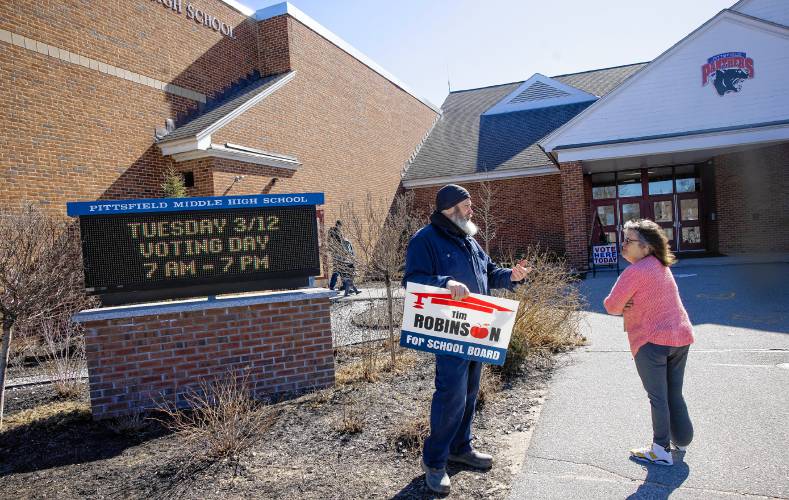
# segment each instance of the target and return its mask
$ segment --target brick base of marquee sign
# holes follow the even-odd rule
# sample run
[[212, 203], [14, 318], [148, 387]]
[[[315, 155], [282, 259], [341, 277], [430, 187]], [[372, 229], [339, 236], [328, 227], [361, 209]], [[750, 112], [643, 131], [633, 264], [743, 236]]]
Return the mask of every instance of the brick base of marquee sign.
[[98, 419], [128, 415], [156, 407], [156, 401], [175, 399], [181, 407], [187, 405], [184, 397], [204, 380], [210, 381], [234, 373], [247, 373], [250, 387], [255, 397], [328, 387], [334, 385], [334, 367], [329, 298], [335, 294], [324, 289], [308, 289], [288, 292], [251, 294], [213, 299], [200, 299], [83, 311], [74, 318], [84, 326], [92, 413]]

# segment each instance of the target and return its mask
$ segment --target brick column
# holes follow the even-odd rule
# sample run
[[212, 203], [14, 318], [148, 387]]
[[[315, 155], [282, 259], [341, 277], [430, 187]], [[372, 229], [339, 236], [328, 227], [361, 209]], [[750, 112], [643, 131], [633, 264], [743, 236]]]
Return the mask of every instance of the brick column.
[[578, 270], [586, 269], [588, 262], [588, 247], [587, 240], [588, 236], [587, 223], [582, 166], [580, 162], [560, 163], [562, 198], [563, 228], [564, 232], [566, 258], [569, 266]]
[[212, 300], [190, 300], [139, 306], [106, 308], [79, 313], [74, 319], [84, 325], [92, 413], [95, 419], [121, 416], [153, 408], [162, 397], [185, 406], [184, 396], [192, 389], [198, 389], [201, 381], [226, 376], [229, 372], [237, 375], [246, 374], [254, 397], [328, 387], [334, 385], [334, 363], [329, 309], [331, 292], [319, 288], [287, 292], [265, 293]]

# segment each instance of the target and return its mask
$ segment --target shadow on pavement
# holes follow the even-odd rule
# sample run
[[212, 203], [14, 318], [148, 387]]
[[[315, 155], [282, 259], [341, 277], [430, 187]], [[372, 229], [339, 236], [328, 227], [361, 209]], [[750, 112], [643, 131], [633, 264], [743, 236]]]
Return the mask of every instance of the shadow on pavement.
[[675, 454], [675, 461], [674, 465], [669, 467], [651, 464], [642, 464], [644, 463], [631, 458], [631, 460], [647, 468], [647, 475], [644, 481], [633, 494], [627, 497], [628, 500], [639, 500], [643, 499], [658, 500], [664, 500], [669, 498], [673, 491], [682, 485], [689, 475], [689, 467], [683, 460], [677, 460]]
[[[723, 266], [686, 266], [672, 269], [684, 304], [694, 325], [715, 324], [773, 332], [789, 333], [789, 288], [785, 285], [789, 280], [789, 263], [773, 263], [769, 264], [750, 264]], [[602, 303], [617, 279], [616, 272], [598, 272], [597, 277], [589, 277], [580, 284], [581, 290], [588, 302], [585, 311], [606, 314]]]

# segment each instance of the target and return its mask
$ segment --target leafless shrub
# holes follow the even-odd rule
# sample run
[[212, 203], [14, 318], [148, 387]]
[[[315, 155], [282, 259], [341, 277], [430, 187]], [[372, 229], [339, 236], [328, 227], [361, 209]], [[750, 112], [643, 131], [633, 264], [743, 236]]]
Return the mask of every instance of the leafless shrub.
[[140, 412], [136, 412], [131, 414], [107, 420], [105, 424], [109, 430], [116, 434], [125, 435], [133, 435], [143, 433], [150, 425], [150, 418], [146, 417], [144, 413]]
[[390, 359], [394, 366], [399, 344], [395, 341], [394, 300], [393, 287], [398, 287], [402, 276], [407, 245], [410, 238], [424, 222], [423, 215], [413, 209], [414, 194], [410, 191], [399, 195], [392, 201], [374, 197], [369, 191], [362, 206], [348, 202], [341, 207], [341, 215], [343, 222], [343, 232], [356, 249], [354, 260], [356, 272], [363, 276], [383, 281], [387, 298], [387, 310], [386, 314], [390, 340]]
[[237, 377], [230, 373], [222, 377], [218, 377], [210, 381], [204, 380], [199, 384], [199, 389], [189, 391], [183, 398], [190, 409], [179, 409], [175, 402], [163, 401], [158, 403], [158, 410], [162, 413], [162, 418], [156, 417], [165, 427], [178, 433], [185, 441], [187, 445], [197, 456], [213, 459], [229, 457], [236, 458], [260, 437], [258, 436], [272, 425], [274, 417], [269, 407], [265, 407], [251, 397], [248, 376]]
[[496, 198], [498, 197], [498, 191], [492, 183], [486, 181], [479, 184], [479, 195], [474, 204], [474, 210], [475, 218], [478, 228], [477, 238], [482, 242], [482, 246], [486, 253], [490, 256], [490, 242], [496, 237], [497, 229], [504, 220], [497, 210]]
[[32, 323], [43, 319], [73, 312], [88, 306], [92, 302], [84, 294], [81, 248], [77, 223], [48, 215], [33, 205], [28, 205], [18, 212], [0, 212], [0, 313], [2, 328], [2, 340], [0, 344], [0, 427], [2, 422], [6, 370], [14, 326], [19, 321]]
[[337, 429], [340, 434], [349, 435], [357, 434], [362, 432], [364, 427], [364, 422], [360, 414], [357, 410], [355, 404], [356, 402], [353, 398], [349, 398], [342, 403], [342, 419]]
[[37, 361], [44, 367], [45, 371], [58, 395], [64, 398], [76, 398], [85, 391], [85, 385], [82, 380], [82, 373], [85, 367], [84, 333], [80, 325], [70, 321], [70, 317], [61, 317], [44, 319], [40, 324], [40, 332], [46, 355], [43, 359], [36, 354]]
[[392, 434], [391, 441], [398, 452], [407, 453], [421, 453], [425, 439], [429, 436], [430, 426], [429, 416], [425, 413], [408, 418], [399, 425]]
[[483, 365], [477, 401], [477, 409], [478, 411], [482, 409], [488, 404], [493, 402], [502, 389], [502, 381], [499, 375], [493, 372], [487, 365]]
[[580, 333], [580, 313], [584, 303], [576, 282], [564, 262], [539, 248], [530, 248], [524, 258], [532, 269], [524, 285], [519, 286], [514, 292], [504, 292], [500, 295], [519, 301], [520, 305], [516, 318], [505, 364], [499, 370], [505, 377], [518, 374], [527, 358], [554, 353], [570, 347], [582, 345], [587, 341]]

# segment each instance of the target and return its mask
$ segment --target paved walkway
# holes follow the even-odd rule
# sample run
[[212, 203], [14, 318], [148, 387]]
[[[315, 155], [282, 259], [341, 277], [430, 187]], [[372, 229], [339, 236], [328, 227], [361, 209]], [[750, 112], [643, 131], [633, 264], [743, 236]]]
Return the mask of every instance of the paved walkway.
[[590, 302], [585, 329], [590, 345], [565, 357], [551, 384], [550, 391], [525, 458], [524, 466], [511, 494], [512, 499], [637, 498], [789, 498], [789, 370], [789, 263], [745, 264], [729, 262], [722, 266], [709, 266], [705, 261], [694, 267], [689, 259], [673, 271], [696, 332], [696, 342], [690, 352], [686, 375], [685, 395], [695, 427], [695, 438], [685, 456], [675, 455], [674, 467], [646, 466], [628, 459], [628, 449], [652, 440], [648, 401], [637, 376], [622, 327], [622, 318], [604, 315], [601, 302], [616, 278], [616, 273], [599, 274], [583, 283]]

